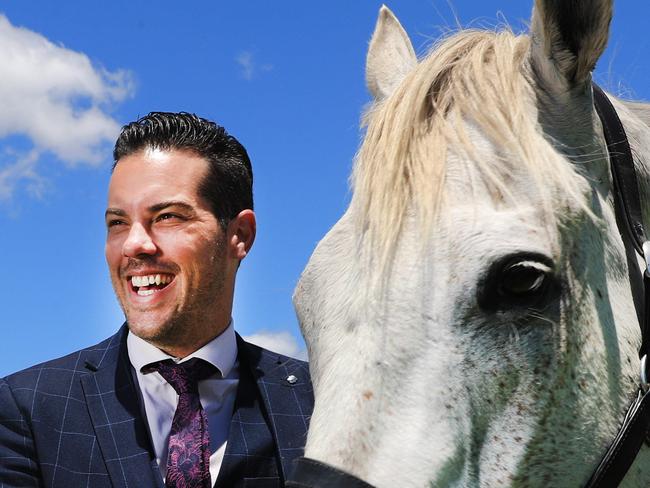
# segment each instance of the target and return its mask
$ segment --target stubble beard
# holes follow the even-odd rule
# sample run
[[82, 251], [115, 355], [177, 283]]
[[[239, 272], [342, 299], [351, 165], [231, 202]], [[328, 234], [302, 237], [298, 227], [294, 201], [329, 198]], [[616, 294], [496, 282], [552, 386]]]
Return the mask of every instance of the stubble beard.
[[[209, 339], [221, 333], [224, 329], [212, 331], [215, 318], [210, 316], [215, 311], [219, 312], [220, 303], [215, 304], [226, 291], [225, 286], [226, 261], [224, 248], [225, 242], [218, 242], [210, 264], [205, 267], [211, 269], [210, 276], [203, 280], [205, 285], [196, 290], [187, 290], [188, 294], [176, 305], [162, 321], [154, 323], [154, 317], [147, 317], [147, 311], [137, 311], [130, 313], [126, 298], [120, 298], [120, 304], [125, 316], [130, 331], [135, 335], [164, 351], [172, 351], [180, 346], [185, 347], [201, 347]], [[142, 316], [139, 320], [134, 317], [138, 315]]]

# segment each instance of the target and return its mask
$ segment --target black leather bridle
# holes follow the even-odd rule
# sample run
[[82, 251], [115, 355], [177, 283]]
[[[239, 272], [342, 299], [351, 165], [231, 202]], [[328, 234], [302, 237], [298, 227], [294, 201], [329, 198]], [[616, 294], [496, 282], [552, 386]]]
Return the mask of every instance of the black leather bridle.
[[615, 204], [620, 215], [623, 229], [619, 229], [623, 237], [627, 236], [637, 253], [643, 258], [645, 265], [643, 276], [644, 300], [643, 313], [640, 319], [641, 337], [641, 345], [639, 350], [640, 366], [640, 381], [635, 400], [630, 405], [617, 435], [588, 482], [586, 488], [615, 487], [621, 482], [634, 461], [643, 444], [648, 438], [648, 429], [650, 425], [650, 394], [648, 368], [648, 356], [650, 345], [650, 243], [646, 237], [643, 225], [639, 188], [630, 147], [624, 128], [609, 98], [595, 83], [593, 89], [595, 107], [602, 124], [610, 158], [610, 165], [614, 187]]
[[[650, 390], [648, 368], [648, 356], [650, 345], [650, 241], [647, 240], [642, 222], [640, 196], [632, 154], [624, 128], [609, 98], [595, 83], [593, 89], [595, 107], [602, 124], [609, 154], [610, 164], [614, 187], [615, 203], [623, 228], [619, 230], [623, 236], [628, 238], [636, 251], [644, 260], [646, 268], [643, 273], [644, 307], [640, 322], [642, 340], [639, 351], [640, 365], [640, 382], [635, 399], [628, 409], [617, 435], [588, 482], [585, 488], [610, 488], [618, 486], [628, 472], [644, 442], [650, 442], [648, 438], [650, 422]], [[301, 457], [294, 464], [294, 471], [287, 484], [288, 488], [372, 488], [372, 486], [350, 474], [315, 460]]]

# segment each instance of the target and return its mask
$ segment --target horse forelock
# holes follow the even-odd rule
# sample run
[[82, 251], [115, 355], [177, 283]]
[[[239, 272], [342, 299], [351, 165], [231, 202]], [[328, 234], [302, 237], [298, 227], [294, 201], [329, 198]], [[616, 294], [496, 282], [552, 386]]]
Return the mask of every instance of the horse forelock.
[[[354, 193], [352, 202], [365, 243], [371, 248], [376, 270], [384, 270], [394, 251], [408, 210], [413, 209], [420, 219], [424, 234], [441, 213], [450, 191], [464, 191], [459, 186], [447, 185], [448, 155], [452, 152], [463, 155], [460, 160], [473, 165], [493, 198], [517, 205], [517, 197], [511, 190], [513, 176], [524, 174], [535, 187], [539, 205], [552, 214], [559, 197], [586, 208], [583, 181], [555, 148], [551, 137], [543, 134], [538, 119], [534, 84], [528, 61], [530, 38], [507, 30], [496, 32], [464, 30], [438, 42], [388, 99], [377, 103], [365, 114], [366, 136], [356, 157], [351, 183]], [[477, 157], [467, 122], [479, 129], [501, 151], [488, 158]], [[470, 190], [468, 180], [464, 192]]]

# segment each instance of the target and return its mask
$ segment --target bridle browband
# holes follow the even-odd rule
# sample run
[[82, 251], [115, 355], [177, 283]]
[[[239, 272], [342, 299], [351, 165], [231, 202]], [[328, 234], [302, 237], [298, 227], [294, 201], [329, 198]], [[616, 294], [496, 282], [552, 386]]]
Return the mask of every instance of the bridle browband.
[[[609, 98], [597, 85], [593, 84], [594, 105], [602, 124], [610, 160], [615, 204], [621, 218], [623, 229], [619, 229], [624, 239], [628, 237], [637, 253], [643, 258], [645, 265], [643, 276], [644, 298], [643, 314], [640, 319], [641, 345], [639, 350], [640, 366], [640, 382], [636, 397], [628, 409], [617, 435], [584, 488], [610, 488], [618, 486], [628, 472], [644, 442], [648, 440], [650, 421], [650, 390], [648, 368], [648, 356], [650, 345], [650, 242], [646, 237], [643, 225], [639, 189], [630, 146], [623, 126]], [[369, 484], [350, 474], [315, 460], [302, 457], [294, 461], [294, 472], [287, 484], [287, 488], [373, 488]]]

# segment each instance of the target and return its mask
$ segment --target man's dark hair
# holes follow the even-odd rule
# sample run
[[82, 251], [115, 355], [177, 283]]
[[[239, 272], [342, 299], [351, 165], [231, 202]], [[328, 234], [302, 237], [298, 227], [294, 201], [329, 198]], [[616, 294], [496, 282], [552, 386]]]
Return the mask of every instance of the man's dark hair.
[[253, 176], [250, 160], [244, 147], [222, 127], [213, 122], [189, 113], [152, 112], [124, 126], [116, 142], [113, 154], [114, 159], [113, 170], [122, 158], [147, 148], [191, 150], [209, 162], [209, 172], [199, 186], [199, 195], [208, 201], [214, 214], [223, 228], [243, 209], [253, 209], [253, 197], [252, 190]]

